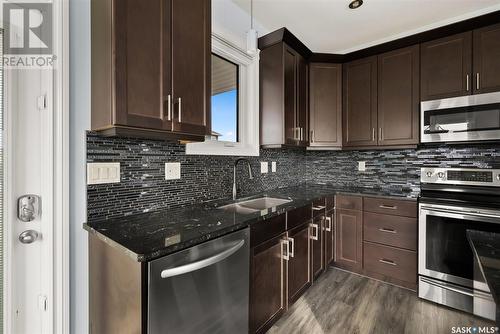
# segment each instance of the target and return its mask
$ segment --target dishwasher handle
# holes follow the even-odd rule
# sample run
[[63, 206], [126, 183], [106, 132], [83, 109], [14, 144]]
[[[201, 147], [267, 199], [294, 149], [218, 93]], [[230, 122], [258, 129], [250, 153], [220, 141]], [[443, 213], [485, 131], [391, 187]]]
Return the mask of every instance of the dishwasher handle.
[[236, 252], [245, 244], [245, 240], [241, 240], [234, 245], [214, 255], [204, 259], [175, 267], [169, 269], [165, 269], [161, 271], [161, 278], [167, 278], [176, 276], [195, 271], [206, 267], [222, 261]]

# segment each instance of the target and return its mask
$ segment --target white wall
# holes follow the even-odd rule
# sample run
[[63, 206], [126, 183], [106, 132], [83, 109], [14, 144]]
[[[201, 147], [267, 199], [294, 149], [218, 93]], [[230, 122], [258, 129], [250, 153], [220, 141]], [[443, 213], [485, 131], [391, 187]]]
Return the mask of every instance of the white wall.
[[87, 233], [83, 230], [82, 225], [86, 220], [86, 149], [85, 130], [90, 129], [90, 0], [70, 0], [70, 271], [70, 311], [71, 321], [70, 326], [72, 334], [89, 334], [88, 323], [88, 280]]
[[[83, 230], [82, 225], [86, 220], [86, 148], [85, 131], [90, 128], [90, 0], [70, 0], [70, 226], [70, 265], [71, 271], [70, 276], [71, 334], [85, 334], [89, 333], [88, 322], [88, 256], [87, 233]], [[213, 31], [226, 38], [244, 49], [246, 45], [246, 32], [249, 28], [250, 18], [245, 12], [229, 0], [213, 0], [212, 19]], [[258, 22], [255, 26], [257, 30], [261, 29]]]

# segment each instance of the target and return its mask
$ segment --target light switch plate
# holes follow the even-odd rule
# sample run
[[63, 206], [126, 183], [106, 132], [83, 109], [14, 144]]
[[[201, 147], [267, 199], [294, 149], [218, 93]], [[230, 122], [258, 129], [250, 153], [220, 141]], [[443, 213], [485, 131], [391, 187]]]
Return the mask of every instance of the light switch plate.
[[366, 162], [364, 161], [358, 161], [358, 171], [366, 171]]
[[272, 162], [271, 163], [271, 170], [274, 174], [276, 172], [277, 166], [276, 162], [274, 161]]
[[90, 185], [97, 184], [120, 183], [120, 163], [87, 163], [87, 184]]
[[268, 173], [268, 162], [261, 162], [261, 174]]
[[165, 163], [165, 179], [167, 180], [171, 180], [180, 179], [181, 177], [181, 164], [178, 162], [173, 162], [171, 163]]

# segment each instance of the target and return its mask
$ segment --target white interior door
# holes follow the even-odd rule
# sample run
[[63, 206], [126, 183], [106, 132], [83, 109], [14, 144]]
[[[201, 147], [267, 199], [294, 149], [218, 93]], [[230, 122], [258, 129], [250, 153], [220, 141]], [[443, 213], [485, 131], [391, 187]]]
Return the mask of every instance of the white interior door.
[[[52, 95], [53, 97], [53, 71], [45, 69], [6, 69], [4, 85], [5, 125], [5, 194], [5, 218], [4, 225], [6, 250], [5, 291], [5, 332], [20, 334], [52, 333], [53, 323], [53, 226], [54, 132]], [[19, 216], [18, 199], [27, 195], [36, 200], [22, 209], [25, 216], [29, 216], [34, 208], [33, 221], [23, 221]]]

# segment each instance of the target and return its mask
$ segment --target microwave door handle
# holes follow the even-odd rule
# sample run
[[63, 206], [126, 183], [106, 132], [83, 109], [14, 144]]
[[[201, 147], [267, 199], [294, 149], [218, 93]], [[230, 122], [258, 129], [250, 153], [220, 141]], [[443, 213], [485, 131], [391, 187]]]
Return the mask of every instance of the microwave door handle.
[[161, 278], [167, 278], [176, 276], [184, 274], [198, 270], [222, 261], [230, 256], [239, 250], [243, 246], [245, 242], [244, 240], [241, 240], [235, 244], [216, 254], [205, 259], [193, 262], [167, 269], [161, 270]]

